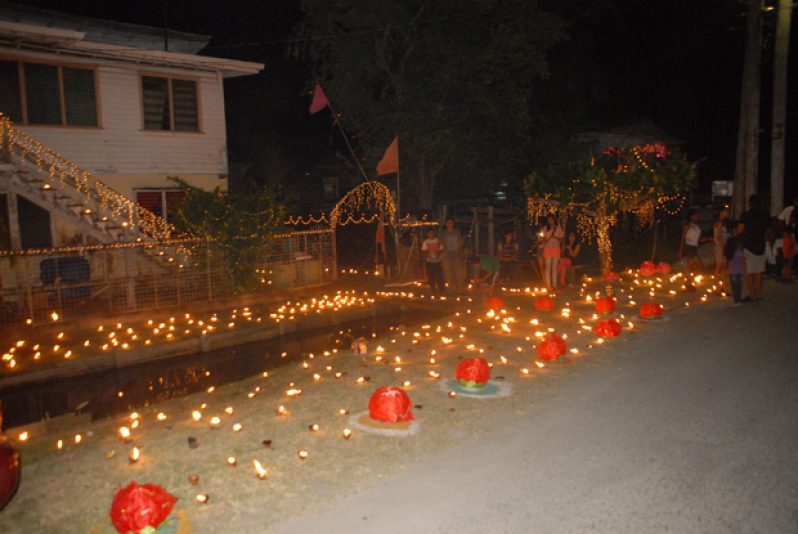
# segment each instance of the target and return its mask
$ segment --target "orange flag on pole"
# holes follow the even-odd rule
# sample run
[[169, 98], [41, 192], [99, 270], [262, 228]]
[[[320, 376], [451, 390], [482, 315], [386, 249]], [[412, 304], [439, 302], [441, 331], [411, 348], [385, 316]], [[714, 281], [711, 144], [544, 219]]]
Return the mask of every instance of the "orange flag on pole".
[[399, 172], [398, 135], [391, 143], [386, 150], [382, 158], [377, 165], [377, 175], [380, 176]]
[[314, 114], [320, 111], [326, 107], [330, 107], [330, 103], [320, 84], [318, 82], [314, 88], [312, 101], [309, 108], [309, 113]]

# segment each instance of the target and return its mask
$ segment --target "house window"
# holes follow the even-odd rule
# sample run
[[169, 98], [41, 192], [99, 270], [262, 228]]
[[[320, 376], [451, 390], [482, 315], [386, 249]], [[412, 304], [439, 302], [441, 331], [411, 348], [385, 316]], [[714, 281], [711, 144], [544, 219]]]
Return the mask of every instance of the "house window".
[[7, 115], [13, 120], [24, 124], [41, 125], [98, 126], [98, 119], [96, 97], [95, 72], [92, 68], [74, 67], [43, 63], [0, 61], [0, 111]]
[[186, 191], [182, 189], [169, 188], [167, 189], [139, 189], [135, 191], [136, 201], [143, 207], [147, 209], [156, 215], [167, 220], [173, 220], [179, 205], [186, 195]]
[[145, 130], [175, 131], [188, 131], [195, 132], [199, 131], [199, 119], [197, 81], [181, 79], [146, 75], [142, 77], [143, 119]]

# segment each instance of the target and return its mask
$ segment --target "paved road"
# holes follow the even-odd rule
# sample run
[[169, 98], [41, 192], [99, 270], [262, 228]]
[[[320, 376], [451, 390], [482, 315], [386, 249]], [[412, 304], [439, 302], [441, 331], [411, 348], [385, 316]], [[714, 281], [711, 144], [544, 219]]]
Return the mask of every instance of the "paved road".
[[376, 533], [381, 534], [575, 532], [798, 532], [798, 289], [769, 286], [764, 302], [733, 309], [723, 308], [674, 315], [672, 321], [627, 346], [632, 352], [579, 374], [561, 384], [546, 403], [537, 404], [518, 425], [506, 425], [488, 437], [461, 444], [362, 491], [339, 499], [326, 510], [289, 519], [277, 531], [288, 533]]

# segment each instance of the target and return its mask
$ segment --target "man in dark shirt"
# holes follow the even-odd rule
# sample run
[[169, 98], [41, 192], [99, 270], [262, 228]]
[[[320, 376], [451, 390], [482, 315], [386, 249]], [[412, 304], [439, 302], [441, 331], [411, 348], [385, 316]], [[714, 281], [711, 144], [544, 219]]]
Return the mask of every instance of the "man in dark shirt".
[[742, 238], [746, 265], [746, 285], [749, 295], [744, 301], [757, 301], [762, 299], [762, 274], [765, 269], [765, 234], [770, 222], [769, 216], [761, 207], [761, 201], [758, 195], [752, 194], [749, 198], [749, 209], [741, 217], [741, 223], [745, 226]]

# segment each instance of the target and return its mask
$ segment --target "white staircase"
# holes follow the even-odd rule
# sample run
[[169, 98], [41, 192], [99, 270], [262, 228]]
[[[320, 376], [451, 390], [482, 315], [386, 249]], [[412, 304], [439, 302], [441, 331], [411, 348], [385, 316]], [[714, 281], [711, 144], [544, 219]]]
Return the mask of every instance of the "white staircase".
[[20, 194], [49, 211], [79, 220], [84, 233], [100, 243], [112, 243], [159, 242], [152, 247], [138, 247], [161, 262], [176, 266], [184, 264], [190, 251], [182, 243], [189, 240], [189, 236], [179, 233], [174, 226], [113, 189], [99, 179], [49, 149], [14, 126], [9, 119], [0, 113], [0, 174], [5, 176], [9, 185], [9, 190]]

